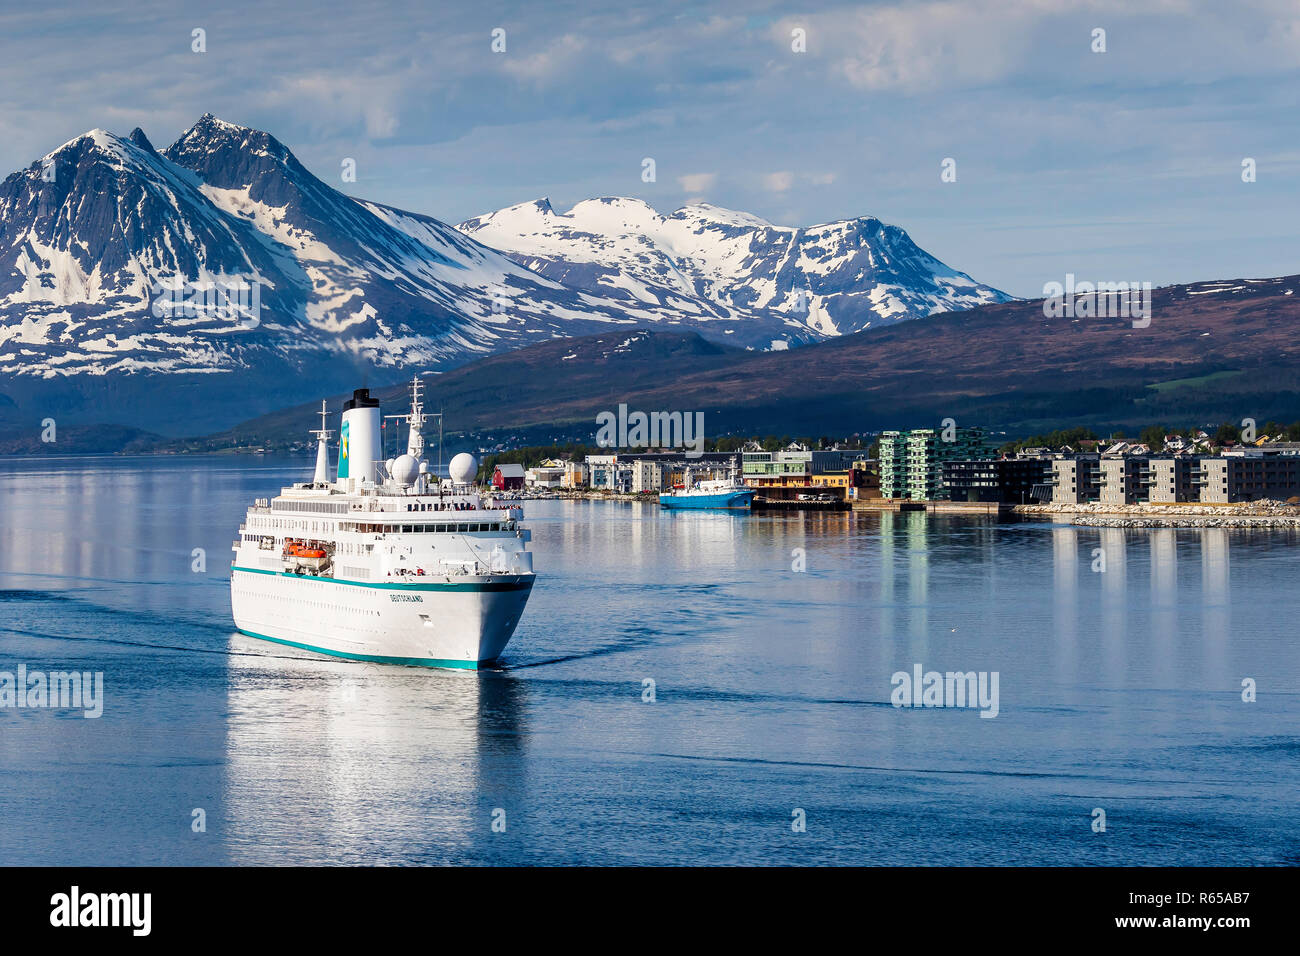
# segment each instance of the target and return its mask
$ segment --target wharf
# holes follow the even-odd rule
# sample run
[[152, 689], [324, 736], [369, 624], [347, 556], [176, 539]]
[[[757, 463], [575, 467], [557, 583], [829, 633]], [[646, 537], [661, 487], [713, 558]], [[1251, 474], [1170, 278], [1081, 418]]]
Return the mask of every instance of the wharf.
[[850, 510], [850, 504], [842, 500], [827, 501], [768, 499], [755, 497], [752, 503], [752, 511], [811, 511], [844, 512]]
[[943, 514], [986, 515], [1009, 515], [1015, 513], [1016, 505], [996, 502], [961, 502], [937, 500], [891, 499], [875, 498], [854, 500], [851, 507], [855, 511], [886, 511], [897, 512], [920, 511]]

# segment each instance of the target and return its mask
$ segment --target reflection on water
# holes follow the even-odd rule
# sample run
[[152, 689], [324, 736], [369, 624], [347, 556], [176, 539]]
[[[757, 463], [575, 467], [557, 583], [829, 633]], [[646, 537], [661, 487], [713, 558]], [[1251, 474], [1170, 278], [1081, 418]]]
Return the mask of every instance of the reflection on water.
[[[231, 634], [227, 551], [246, 504], [310, 473], [311, 461], [178, 458], [0, 463], [0, 660], [105, 671], [105, 716], [90, 721], [50, 712], [0, 711], [0, 859], [38, 863], [462, 862], [467, 863], [1223, 863], [1300, 861], [1296, 760], [1300, 667], [1292, 633], [1300, 555], [1295, 532], [1109, 529], [912, 513], [704, 513], [622, 502], [526, 502], [540, 582], [499, 671], [463, 674], [337, 662]], [[891, 708], [891, 675], [918, 662], [928, 669], [1000, 672], [1001, 714], [990, 721], [971, 711]], [[1106, 806], [1112, 829], [1100, 840], [1090, 829], [1092, 807]], [[796, 837], [788, 828], [792, 806], [807, 810], [809, 829]], [[1259, 701], [1240, 700], [1244, 677], [1258, 680]], [[191, 831], [194, 809], [207, 811], [207, 831]], [[493, 810], [505, 810], [506, 831], [492, 831]]]
[[233, 863], [275, 863], [275, 845], [311, 846], [313, 861], [353, 863], [469, 858], [474, 843], [489, 832], [492, 809], [515, 806], [527, 787], [524, 718], [527, 701], [526, 683], [508, 674], [448, 672], [263, 655], [260, 643], [237, 634], [230, 643], [237, 660], [229, 682], [223, 807], [229, 823]]

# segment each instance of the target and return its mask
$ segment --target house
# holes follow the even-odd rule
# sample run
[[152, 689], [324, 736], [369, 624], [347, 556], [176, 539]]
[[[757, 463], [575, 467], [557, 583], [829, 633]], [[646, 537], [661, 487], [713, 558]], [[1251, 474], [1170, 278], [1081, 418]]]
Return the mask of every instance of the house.
[[577, 461], [568, 461], [565, 466], [565, 471], [562, 481], [562, 488], [577, 489], [586, 487], [588, 480], [588, 467], [585, 462]]
[[553, 460], [547, 460], [538, 465], [528, 469], [525, 473], [525, 485], [532, 488], [559, 488], [563, 486], [567, 463]]
[[493, 487], [498, 490], [518, 490], [524, 488], [525, 476], [525, 468], [519, 464], [499, 464], [495, 468], [492, 480]]

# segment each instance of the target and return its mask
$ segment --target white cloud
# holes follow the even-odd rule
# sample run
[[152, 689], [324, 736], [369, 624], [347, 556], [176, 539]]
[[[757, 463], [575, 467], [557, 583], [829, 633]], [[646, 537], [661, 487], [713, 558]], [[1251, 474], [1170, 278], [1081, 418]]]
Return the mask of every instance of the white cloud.
[[501, 57], [503, 69], [517, 78], [538, 82], [552, 78], [576, 63], [587, 46], [587, 42], [583, 37], [567, 34], [559, 38], [543, 51], [525, 56], [519, 56], [511, 50], [509, 33], [507, 33], [507, 53], [491, 55]]
[[778, 192], [784, 192], [789, 190], [792, 186], [794, 182], [794, 173], [787, 171], [779, 171], [767, 174], [763, 178], [764, 185], [769, 191]]
[[712, 188], [717, 179], [717, 173], [694, 173], [681, 176], [678, 180], [680, 186], [686, 192], [694, 194], [704, 193]]

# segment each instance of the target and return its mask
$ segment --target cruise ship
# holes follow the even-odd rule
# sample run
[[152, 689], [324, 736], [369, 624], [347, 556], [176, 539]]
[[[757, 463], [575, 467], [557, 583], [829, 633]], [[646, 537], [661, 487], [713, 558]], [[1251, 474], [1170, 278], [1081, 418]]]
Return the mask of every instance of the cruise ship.
[[354, 661], [476, 670], [499, 658], [518, 625], [535, 581], [529, 531], [521, 527], [520, 507], [499, 507], [480, 496], [473, 484], [478, 465], [472, 455], [458, 454], [449, 464], [449, 480], [430, 472], [421, 430], [426, 420], [418, 377], [412, 384], [411, 412], [403, 417], [409, 428], [406, 454], [383, 461], [380, 406], [367, 389], [357, 389], [342, 409], [337, 474], [330, 481], [329, 431], [323, 402], [313, 480], [283, 488], [277, 497], [258, 500], [250, 507], [233, 548], [231, 603], [236, 628], [247, 636]]

